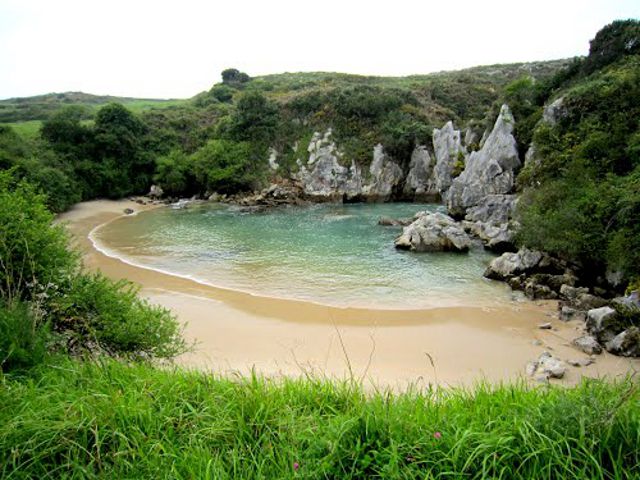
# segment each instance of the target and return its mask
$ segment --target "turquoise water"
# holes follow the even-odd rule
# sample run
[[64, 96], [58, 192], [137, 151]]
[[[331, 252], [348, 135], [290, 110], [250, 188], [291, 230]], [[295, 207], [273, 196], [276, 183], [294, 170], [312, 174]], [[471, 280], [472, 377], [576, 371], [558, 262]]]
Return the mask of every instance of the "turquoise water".
[[413, 253], [394, 249], [393, 240], [401, 231], [401, 227], [385, 227], [377, 225], [379, 217], [407, 218], [422, 210], [441, 210], [441, 206], [400, 203], [388, 204], [324, 204], [307, 207], [284, 207], [263, 212], [250, 212], [237, 207], [215, 204], [194, 205], [182, 210], [162, 208], [119, 219], [97, 230], [92, 238], [108, 253], [138, 265], [188, 277], [204, 283], [263, 295], [306, 300], [330, 305], [384, 308], [417, 308], [458, 305], [488, 305], [510, 299], [510, 294], [503, 284], [483, 279], [482, 273], [493, 256], [479, 247], [466, 254], [440, 253]]

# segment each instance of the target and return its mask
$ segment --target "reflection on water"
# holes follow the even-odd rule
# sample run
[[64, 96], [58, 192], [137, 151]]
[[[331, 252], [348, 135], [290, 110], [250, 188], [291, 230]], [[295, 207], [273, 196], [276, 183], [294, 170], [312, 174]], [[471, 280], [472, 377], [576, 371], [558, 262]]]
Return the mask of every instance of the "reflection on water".
[[482, 278], [482, 273], [492, 256], [478, 247], [467, 254], [400, 252], [393, 247], [393, 238], [400, 233], [400, 227], [385, 227], [377, 225], [379, 217], [407, 218], [422, 210], [438, 210], [440, 206], [400, 203], [388, 204], [318, 205], [307, 207], [284, 207], [263, 212], [253, 212], [237, 207], [212, 204], [201, 205], [182, 210], [159, 209], [120, 219], [104, 226], [95, 233], [94, 239], [111, 252], [137, 264], [189, 277], [205, 283], [266, 295], [307, 300], [333, 305], [385, 308], [410, 308], [470, 304], [490, 305], [509, 300], [510, 295], [505, 286]]

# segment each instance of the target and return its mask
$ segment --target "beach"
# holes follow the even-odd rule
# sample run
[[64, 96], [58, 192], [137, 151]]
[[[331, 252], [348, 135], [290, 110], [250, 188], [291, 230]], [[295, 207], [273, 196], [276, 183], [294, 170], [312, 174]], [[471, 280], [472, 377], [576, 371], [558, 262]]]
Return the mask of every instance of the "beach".
[[[125, 209], [130, 208], [136, 212], [157, 206], [139, 204], [130, 200], [109, 201], [98, 200], [78, 204], [57, 219], [66, 225], [77, 247], [82, 251], [85, 267], [114, 279], [125, 278], [140, 286], [140, 293], [151, 302], [170, 309], [185, 326], [184, 336], [195, 345], [192, 351], [175, 359], [178, 365], [226, 375], [247, 374], [252, 371], [269, 376], [309, 376], [336, 378], [356, 378], [366, 385], [404, 389], [409, 385], [422, 386], [472, 385], [478, 381], [499, 382], [525, 379], [525, 366], [545, 351], [565, 361], [587, 357], [570, 345], [571, 340], [581, 335], [581, 321], [562, 322], [557, 317], [557, 301], [537, 301], [519, 300], [503, 307], [460, 306], [417, 310], [388, 310], [332, 307], [308, 302], [266, 297], [204, 285], [188, 279], [132, 265], [96, 249], [89, 236], [94, 229], [123, 215]], [[596, 356], [595, 364], [583, 368], [569, 367], [561, 383], [569, 385], [578, 382], [582, 376], [617, 378], [640, 368], [640, 360], [604, 354]], [[539, 324], [552, 323], [552, 329], [540, 329]]]

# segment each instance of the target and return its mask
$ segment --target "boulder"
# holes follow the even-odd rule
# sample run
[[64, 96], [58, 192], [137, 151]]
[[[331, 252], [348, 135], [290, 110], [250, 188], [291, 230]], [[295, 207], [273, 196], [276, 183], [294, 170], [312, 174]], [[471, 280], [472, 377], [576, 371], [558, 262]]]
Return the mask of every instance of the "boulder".
[[528, 375], [540, 381], [545, 381], [549, 378], [562, 378], [566, 372], [566, 366], [562, 361], [554, 357], [548, 352], [543, 352], [536, 361], [530, 362], [527, 365], [525, 370]]
[[123, 212], [125, 213], [123, 214], [130, 215], [134, 213], [134, 210], [130, 208], [125, 208]]
[[157, 199], [161, 198], [164, 194], [163, 190], [160, 186], [156, 185], [152, 185], [149, 192], [147, 196], [153, 199]]
[[560, 97], [550, 104], [546, 105], [543, 110], [543, 121], [548, 124], [552, 126], [556, 124], [560, 119], [564, 118], [567, 114], [567, 109], [564, 105], [564, 98]]
[[586, 320], [586, 312], [564, 305], [560, 308], [559, 318], [563, 321], [579, 320], [583, 321]]
[[568, 306], [576, 310], [585, 311], [599, 308], [605, 306], [608, 302], [604, 299], [591, 294], [590, 294], [588, 289], [583, 287], [574, 287], [567, 284], [562, 284], [559, 291], [561, 298], [565, 300]]
[[577, 367], [586, 367], [596, 362], [593, 358], [587, 357], [588, 358], [575, 359], [571, 359], [567, 360], [567, 363], [572, 366]]
[[587, 313], [586, 327], [588, 332], [597, 338], [600, 343], [605, 343], [610, 341], [624, 329], [624, 327], [621, 323], [617, 313], [613, 308], [606, 306], [589, 310]]
[[479, 222], [487, 224], [498, 225], [507, 223], [512, 217], [517, 203], [517, 199], [516, 195], [496, 194], [498, 195], [488, 195], [481, 200], [478, 204], [468, 209], [465, 216], [465, 220], [472, 222]]
[[585, 335], [580, 337], [573, 340], [571, 344], [581, 351], [589, 355], [602, 353], [602, 348], [598, 342], [596, 338], [591, 335]]
[[631, 292], [626, 296], [614, 298], [612, 302], [617, 305], [623, 307], [632, 311], [636, 311], [640, 312], [640, 295], [637, 290]]
[[410, 225], [413, 221], [414, 220], [406, 219], [396, 219], [388, 217], [381, 217], [378, 221], [378, 225], [385, 226], [406, 226]]
[[479, 204], [488, 195], [509, 193], [514, 189], [515, 172], [521, 165], [518, 155], [516, 140], [513, 135], [514, 119], [507, 105], [503, 105], [492, 131], [479, 151], [471, 153], [466, 160], [463, 172], [453, 180], [451, 186], [446, 195], [447, 205], [450, 214], [454, 216], [463, 216], [469, 208]]
[[508, 279], [530, 271], [537, 266], [542, 258], [542, 253], [537, 251], [533, 251], [526, 249], [522, 249], [515, 253], [504, 253], [499, 257], [495, 258], [490, 264], [484, 274], [485, 277], [498, 280], [508, 280]]
[[417, 215], [417, 219], [407, 227], [404, 227], [403, 232], [395, 241], [396, 248], [419, 252], [436, 251], [449, 251], [464, 252], [468, 250], [471, 245], [471, 240], [458, 223], [457, 223], [450, 217], [441, 213], [422, 212]]
[[635, 326], [631, 326], [618, 334], [612, 339], [606, 343], [605, 347], [608, 352], [616, 355], [628, 357], [640, 357], [640, 328]]

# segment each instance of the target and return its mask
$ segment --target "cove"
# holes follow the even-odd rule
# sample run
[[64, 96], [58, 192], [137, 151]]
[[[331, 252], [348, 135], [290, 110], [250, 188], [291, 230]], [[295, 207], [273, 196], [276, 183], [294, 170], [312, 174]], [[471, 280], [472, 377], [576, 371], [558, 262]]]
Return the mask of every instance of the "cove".
[[431, 204], [401, 203], [373, 204], [319, 204], [305, 207], [291, 206], [257, 211], [226, 204], [206, 203], [183, 209], [160, 208], [118, 219], [95, 229], [90, 236], [96, 247], [108, 255], [138, 266], [189, 278], [203, 284], [265, 296], [308, 301], [332, 306], [383, 309], [416, 309], [452, 306], [495, 306], [511, 302], [514, 294], [503, 284], [485, 279], [481, 275], [493, 256], [478, 246], [466, 254], [401, 252], [394, 248], [393, 239], [402, 232], [400, 227], [378, 226], [379, 217], [410, 218], [419, 210], [442, 211], [442, 206]]

